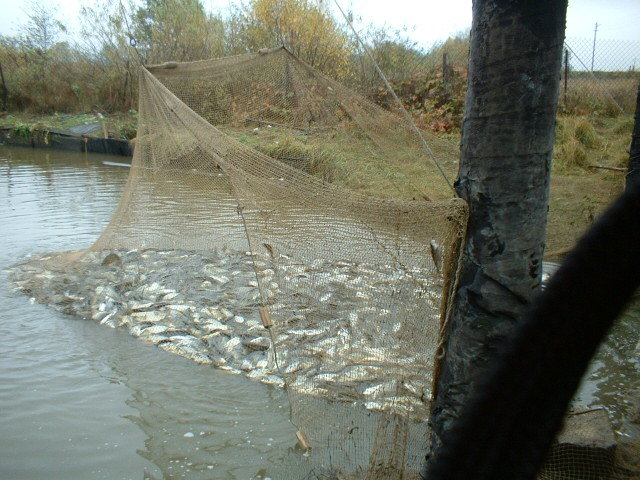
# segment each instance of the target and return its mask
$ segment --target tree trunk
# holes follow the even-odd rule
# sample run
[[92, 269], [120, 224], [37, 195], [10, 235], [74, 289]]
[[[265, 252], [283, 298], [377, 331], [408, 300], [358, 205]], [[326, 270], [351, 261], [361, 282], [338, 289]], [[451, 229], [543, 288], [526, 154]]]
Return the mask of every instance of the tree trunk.
[[633, 184], [640, 182], [640, 84], [638, 88], [633, 131], [631, 143], [629, 150], [629, 159], [628, 170], [624, 188], [628, 189]]
[[442, 436], [459, 413], [473, 386], [474, 380], [494, 355], [540, 287], [549, 192], [550, 174], [563, 46], [567, 0], [474, 0], [468, 85], [462, 134], [461, 162], [456, 188], [459, 195], [469, 203], [470, 215], [458, 289], [448, 333], [444, 359], [432, 416], [432, 452], [439, 446]]

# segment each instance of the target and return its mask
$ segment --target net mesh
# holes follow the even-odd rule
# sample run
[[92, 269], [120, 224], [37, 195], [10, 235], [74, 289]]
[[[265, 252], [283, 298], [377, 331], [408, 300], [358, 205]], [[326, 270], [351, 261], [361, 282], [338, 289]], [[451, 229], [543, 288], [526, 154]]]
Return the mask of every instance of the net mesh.
[[[18, 278], [38, 278], [37, 282], [21, 281], [39, 299], [64, 311], [88, 316], [108, 325], [126, 327], [134, 335], [171, 352], [288, 390], [292, 423], [298, 432], [299, 463], [281, 478], [301, 478], [300, 472], [319, 478], [418, 478], [428, 446], [428, 421], [437, 353], [454, 280], [467, 216], [466, 202], [451, 198], [451, 192], [422, 149], [421, 142], [405, 121], [312, 69], [283, 48], [222, 59], [148, 67], [141, 72], [138, 134], [129, 178], [122, 199], [107, 228], [89, 251], [47, 255], [24, 264]], [[447, 168], [455, 165], [456, 149], [446, 141], [429, 138], [431, 148]], [[425, 194], [426, 182], [438, 187]]]
[[[423, 463], [434, 360], [442, 321], [444, 285], [454, 271], [467, 214], [461, 200], [404, 202], [376, 199], [342, 189], [309, 174], [319, 153], [292, 148], [291, 136], [313, 137], [309, 143], [343, 145], [366, 152], [369, 163], [385, 162], [392, 169], [413, 155], [423, 158], [412, 133], [401, 120], [317, 73], [281, 48], [273, 52], [152, 69], [142, 77], [139, 133], [129, 193], [131, 197], [94, 248], [100, 249], [153, 247], [177, 249], [248, 248], [260, 295], [263, 322], [271, 326], [268, 333], [273, 346], [273, 373], [283, 379], [290, 397], [292, 422], [299, 430], [300, 444], [309, 451], [316, 472], [339, 472], [361, 478], [415, 477]], [[188, 211], [193, 212], [192, 191], [216, 192], [203, 204], [203, 219], [210, 219], [211, 202], [224, 197], [221, 215], [227, 225], [213, 224], [193, 237], [175, 224], [177, 210], [150, 221], [138, 217], [139, 196], [158, 198], [158, 185], [170, 185], [166, 198], [179, 198], [177, 190], [189, 193]], [[260, 135], [265, 129], [285, 145], [271, 157], [236, 140], [248, 128], [252, 135]], [[156, 232], [160, 224], [168, 236], [164, 243]], [[124, 245], [122, 231], [136, 227], [125, 236], [135, 243]], [[185, 223], [190, 233], [198, 223], [189, 218]]]
[[[287, 390], [298, 443], [296, 461], [284, 467], [277, 478], [418, 479], [429, 442], [429, 417], [443, 330], [446, 324], [467, 217], [466, 203], [454, 198], [423, 150], [420, 140], [400, 116], [381, 108], [319, 73], [282, 48], [222, 59], [148, 67], [141, 72], [138, 135], [129, 179], [118, 209], [100, 238], [88, 251], [45, 255], [17, 267], [13, 277], [18, 287], [62, 311], [90, 317], [107, 325], [128, 328], [131, 334], [170, 352]], [[555, 450], [540, 478], [618, 478], [608, 464], [586, 467], [577, 454]], [[426, 134], [429, 146], [446, 170], [455, 168], [457, 153], [452, 144]], [[586, 469], [597, 477], [582, 476]]]
[[[298, 454], [273, 474], [279, 478], [418, 479], [429, 442], [428, 420], [443, 331], [446, 325], [467, 216], [466, 203], [455, 198], [425, 154], [420, 140], [397, 112], [385, 110], [316, 71], [282, 48], [239, 56], [191, 63], [168, 63], [141, 71], [138, 136], [130, 176], [118, 209], [98, 241], [87, 251], [43, 255], [13, 269], [13, 281], [19, 288], [63, 312], [82, 315], [111, 326], [127, 328], [131, 334], [170, 352], [288, 391], [292, 422], [297, 430]], [[539, 477], [544, 479], [575, 478], [636, 478], [620, 459], [626, 449], [573, 441], [557, 443]], [[446, 172], [453, 173], [458, 152], [450, 143], [424, 133], [429, 146]]]

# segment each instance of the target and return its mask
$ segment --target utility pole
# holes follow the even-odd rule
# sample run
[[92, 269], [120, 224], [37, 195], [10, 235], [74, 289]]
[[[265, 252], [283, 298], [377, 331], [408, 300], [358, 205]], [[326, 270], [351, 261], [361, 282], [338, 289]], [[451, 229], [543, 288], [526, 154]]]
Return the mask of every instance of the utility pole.
[[592, 51], [592, 55], [591, 70], [593, 73], [594, 69], [594, 63], [595, 55], [596, 41], [597, 33], [599, 25], [596, 21], [594, 32], [594, 39]]

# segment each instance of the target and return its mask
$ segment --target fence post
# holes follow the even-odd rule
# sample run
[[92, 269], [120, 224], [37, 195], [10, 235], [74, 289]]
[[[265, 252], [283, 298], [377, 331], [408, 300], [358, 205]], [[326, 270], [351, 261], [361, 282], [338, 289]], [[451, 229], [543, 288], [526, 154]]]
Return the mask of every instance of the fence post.
[[568, 48], [565, 48], [564, 63], [564, 99], [563, 103], [565, 108], [567, 107], [567, 95], [568, 84], [569, 62], [568, 63], [569, 56], [569, 52]]
[[8, 109], [8, 90], [6, 85], [5, 78], [3, 73], [1, 61], [0, 63], [0, 77], [2, 85], [2, 109], [3, 111]]
[[449, 57], [448, 53], [443, 53], [443, 83], [447, 85], [449, 78]]

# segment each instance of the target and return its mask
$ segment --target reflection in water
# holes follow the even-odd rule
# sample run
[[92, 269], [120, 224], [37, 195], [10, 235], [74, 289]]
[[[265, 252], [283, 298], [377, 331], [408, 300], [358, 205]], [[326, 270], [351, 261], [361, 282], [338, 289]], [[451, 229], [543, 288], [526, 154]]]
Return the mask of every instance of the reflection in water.
[[621, 428], [625, 416], [630, 414], [633, 408], [638, 408], [637, 403], [640, 399], [640, 298], [636, 297], [625, 313], [615, 324], [591, 365], [581, 388], [576, 396], [576, 404], [592, 407], [605, 407], [616, 428]]
[[295, 445], [295, 429], [288, 421], [289, 412], [285, 392], [242, 377], [197, 364], [138, 341], [118, 331], [116, 335], [118, 342], [118, 351], [105, 356], [100, 345], [94, 342], [95, 352], [109, 367], [112, 375], [132, 392], [125, 404], [136, 410], [135, 414], [125, 416], [145, 433], [144, 448], [138, 448], [137, 453], [156, 465], [164, 478], [211, 479], [212, 475], [221, 479], [236, 479], [255, 478], [259, 471], [273, 476], [288, 463], [295, 462], [299, 455], [289, 450]]
[[[295, 447], [295, 428], [289, 421], [289, 405], [284, 391], [192, 362], [136, 340], [123, 331], [109, 329], [96, 323], [65, 316], [29, 301], [25, 296], [7, 290], [5, 275], [0, 276], [0, 475], [4, 479], [108, 479], [175, 478], [198, 479], [302, 478], [306, 460]], [[109, 221], [127, 180], [128, 169], [100, 163], [113, 157], [0, 147], [0, 218], [2, 222], [0, 264], [2, 270], [34, 253], [87, 248], [97, 239]], [[640, 338], [640, 304], [636, 303], [612, 330], [575, 402], [585, 406], [605, 406], [619, 427], [627, 402], [639, 388], [637, 343]], [[298, 465], [284, 476], [284, 465]], [[171, 211], [171, 198], [165, 200], [166, 211]]]

